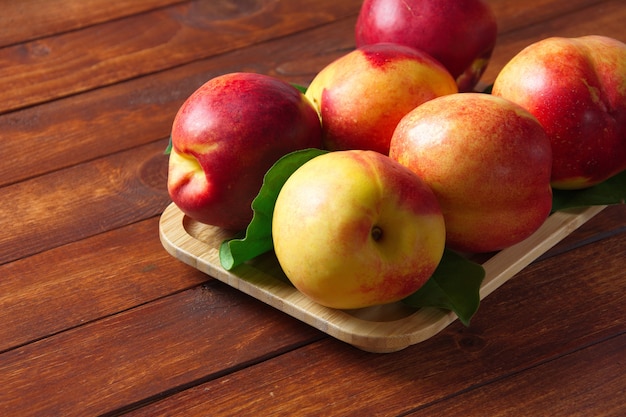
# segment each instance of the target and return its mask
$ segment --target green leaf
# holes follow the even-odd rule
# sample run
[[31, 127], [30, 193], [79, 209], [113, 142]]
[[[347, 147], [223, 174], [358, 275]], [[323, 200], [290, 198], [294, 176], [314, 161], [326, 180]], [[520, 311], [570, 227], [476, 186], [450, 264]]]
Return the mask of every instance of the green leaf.
[[417, 291], [403, 300], [407, 305], [418, 308], [423, 307], [435, 307], [453, 311], [464, 325], [469, 326], [470, 320], [478, 309], [480, 302], [479, 290], [485, 275], [484, 267], [467, 259], [453, 251], [446, 249], [439, 265], [429, 280]]
[[228, 270], [273, 249], [271, 230], [272, 218], [275, 202], [282, 187], [293, 172], [306, 162], [328, 151], [313, 148], [293, 152], [284, 156], [275, 163], [264, 176], [263, 184], [258, 194], [252, 202], [253, 217], [247, 228], [244, 237], [240, 236], [224, 241], [220, 246], [219, 255], [221, 266]]
[[165, 155], [169, 155], [171, 152], [173, 144], [172, 143], [172, 138], [170, 135], [168, 144], [164, 152]]
[[552, 211], [556, 211], [568, 208], [592, 206], [597, 205], [625, 204], [626, 196], [626, 170], [597, 185], [585, 189], [577, 190], [561, 190], [553, 189], [553, 202]]
[[301, 93], [305, 94], [308, 88], [301, 85], [293, 83], [292, 84], [293, 86], [298, 89]]

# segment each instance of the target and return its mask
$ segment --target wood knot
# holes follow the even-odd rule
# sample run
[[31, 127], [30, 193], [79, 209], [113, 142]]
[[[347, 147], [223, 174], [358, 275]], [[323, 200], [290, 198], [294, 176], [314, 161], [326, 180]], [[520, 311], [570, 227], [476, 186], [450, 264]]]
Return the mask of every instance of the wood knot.
[[481, 337], [475, 334], [468, 333], [462, 332], [457, 339], [457, 344], [459, 348], [465, 351], [472, 352], [477, 352], [483, 349], [486, 345], [486, 341]]

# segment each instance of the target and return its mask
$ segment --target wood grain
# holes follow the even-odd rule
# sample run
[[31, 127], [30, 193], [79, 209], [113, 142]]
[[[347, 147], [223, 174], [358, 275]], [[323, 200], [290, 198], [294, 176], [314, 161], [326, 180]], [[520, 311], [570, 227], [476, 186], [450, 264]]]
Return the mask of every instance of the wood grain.
[[[555, 362], [584, 347], [626, 333], [626, 282], [623, 278], [626, 242], [621, 235], [599, 243], [583, 247], [530, 266], [485, 300], [469, 329], [456, 321], [436, 337], [398, 352], [382, 355], [362, 352], [334, 339], [327, 339], [235, 373], [200, 385], [141, 409], [130, 415], [141, 416], [177, 415], [183, 412], [194, 415], [253, 415], [257, 413], [285, 415], [401, 415], [446, 400], [455, 403], [451, 396], [482, 387], [488, 393], [489, 384], [499, 381], [505, 384], [521, 372], [539, 365]], [[566, 397], [572, 410], [592, 398], [602, 388], [589, 386], [589, 397]], [[563, 381], [580, 379], [579, 368], [559, 367]], [[465, 415], [483, 415], [479, 403], [466, 404]], [[613, 254], [611, 263], [600, 268], [593, 262], [607, 252]], [[544, 411], [538, 415], [553, 414], [558, 404], [543, 400]], [[618, 392], [624, 389], [626, 381], [622, 378], [608, 382]], [[617, 375], [625, 371], [621, 360], [610, 374]], [[602, 369], [596, 369], [595, 380], [602, 378]], [[528, 387], [528, 392], [538, 394], [539, 387]], [[595, 404], [600, 416], [604, 404]], [[609, 410], [616, 405], [614, 401], [607, 404]], [[609, 314], [606, 305], [614, 307]]]
[[566, 237], [554, 247], [549, 250], [543, 255], [539, 259], [556, 256], [583, 245], [590, 244], [615, 235], [624, 234], [626, 231], [626, 204], [620, 204], [618, 205], [611, 205], [604, 209], [601, 214], [591, 219], [583, 225], [572, 234]]
[[[3, 188], [4, 203], [0, 207], [0, 228], [3, 232], [0, 236], [0, 264], [12, 261], [155, 216], [161, 213], [170, 201], [166, 190], [167, 158], [163, 153], [168, 141], [162, 140], [121, 153], [115, 154]], [[13, 213], [20, 213], [16, 218]]]
[[597, 6], [599, 2], [596, 0], [572, 0], [568, 1], [540, 0], [535, 0], [531, 2], [517, 2], [513, 3], [506, 0], [487, 0], [491, 6], [498, 22], [499, 36], [523, 28], [539, 23], [559, 18], [565, 15], [576, 14], [583, 10], [589, 9]]
[[218, 377], [320, 339], [321, 334], [294, 320], [287, 319], [280, 313], [213, 280], [205, 285], [197, 287], [61, 333], [2, 354], [0, 365], [0, 378], [5, 386], [0, 392], [0, 415], [42, 415], [75, 416], [98, 415], [170, 392], [175, 392], [193, 384]]
[[[187, 96], [208, 79], [227, 72], [248, 71], [270, 74], [291, 82], [307, 85], [317, 72], [332, 60], [355, 47], [352, 32], [355, 21], [353, 17], [303, 32], [288, 39], [280, 38], [181, 66], [166, 72], [161, 72], [19, 111], [0, 116], [0, 130], [4, 144], [0, 149], [0, 186], [77, 164], [106, 154], [123, 150], [169, 136], [172, 121], [177, 110]], [[532, 16], [539, 21], [540, 31], [557, 34], [564, 30], [573, 36], [590, 32], [588, 20], [590, 12], [600, 18], [625, 12], [618, 2], [612, 2], [609, 9], [603, 9], [601, 13], [586, 9], [559, 20], [560, 26], [542, 29], [543, 9], [538, 9]], [[522, 47], [537, 39], [535, 32], [517, 32], [503, 37], [499, 44], [510, 58]], [[500, 58], [500, 52], [494, 58], [485, 77], [485, 83], [491, 83], [506, 60]], [[619, 36], [619, 29], [612, 24], [600, 28], [606, 35]], [[504, 10], [498, 12], [501, 17], [512, 16], [517, 10]], [[545, 0], [547, 11], [555, 8], [556, 0]], [[37, 153], [42, 147], [48, 150], [43, 156]], [[588, 3], [574, 2], [580, 7]], [[531, 11], [520, 11], [524, 16]]]
[[[218, 415], [221, 411], [236, 412], [271, 411], [296, 412], [289, 401], [298, 398], [303, 409], [313, 412], [329, 405], [323, 398], [338, 398], [326, 412], [354, 410], [354, 400], [358, 399], [357, 409], [398, 413], [394, 399], [410, 396], [414, 405], [431, 402], [452, 391], [499, 380], [503, 375], [515, 375], [531, 356], [539, 365], [563, 356], [579, 344], [589, 343], [586, 326], [566, 326], [572, 319], [594, 324], [594, 337], [602, 339], [624, 331], [623, 311], [617, 311], [612, 319], [605, 316], [603, 304], [624, 305], [626, 284], [612, 279], [610, 274], [622, 272], [626, 243], [616, 237], [601, 246], [587, 246], [569, 254], [562, 259], [593, 258], [604, 251], [615, 253], [616, 261], [604, 271], [609, 273], [587, 283], [587, 276], [592, 276], [596, 266], [562, 268], [563, 263], [546, 261], [532, 267], [503, 287], [498, 296], [487, 299], [482, 312], [469, 330], [455, 324], [438, 337], [409, 349], [415, 353], [380, 355], [359, 353], [346, 345], [329, 340], [285, 354], [291, 347], [276, 348], [276, 338], [286, 339], [300, 346], [318, 339], [318, 334], [284, 318], [282, 314], [215, 282], [204, 289], [197, 288], [46, 339], [3, 354], [0, 375], [9, 388], [0, 393], [0, 404], [9, 410], [14, 401], [22, 400], [23, 413], [54, 412], [70, 415], [110, 411], [105, 407], [154, 401], [160, 397], [159, 389], [201, 384], [142, 411], [147, 415], [155, 415], [166, 406], [190, 410], [197, 406]], [[84, 401], [78, 406], [56, 389], [45, 399], [37, 396], [38, 388], [58, 386], [61, 381], [76, 387], [73, 393]], [[551, 311], [549, 301], [555, 294], [576, 301], [569, 310]], [[316, 387], [303, 402], [297, 387], [316, 380]], [[253, 367], [233, 369], [233, 376], [221, 378], [215, 370], [257, 363]], [[264, 363], [239, 356], [248, 352], [258, 354], [257, 358], [276, 356], [272, 362]], [[517, 344], [511, 345], [509, 324], [516, 318]], [[460, 375], [472, 375], [471, 379], [457, 377], [452, 384], [441, 368]], [[272, 340], [268, 348], [280, 350], [265, 355], [259, 344]], [[530, 280], [534, 277], [552, 276], [539, 287]], [[371, 397], [366, 391], [374, 387], [387, 401]], [[564, 340], [559, 351], [549, 351], [555, 340]], [[342, 363], [341, 376], [331, 367], [335, 363]], [[488, 362], [471, 361], [471, 357], [490, 357]], [[272, 395], [276, 401], [254, 401]], [[259, 326], [258, 317], [263, 317], [264, 326]], [[63, 367], [62, 363], [74, 363], [73, 367]], [[237, 334], [248, 339], [236, 341]], [[490, 318], [500, 315], [497, 324]], [[101, 380], [109, 380], [108, 384], [101, 387]], [[197, 344], [203, 338], [211, 343]], [[529, 294], [536, 303], [533, 309]], [[239, 332], [229, 331], [235, 325]], [[208, 397], [210, 401], [197, 403]]]
[[[552, 415], [578, 417], [592, 416], [620, 416], [624, 410], [623, 398], [612, 393], [626, 391], [626, 385], [623, 370], [614, 364], [623, 361], [623, 353], [626, 348], [626, 335], [622, 334], [601, 343], [587, 346], [562, 356], [556, 360], [544, 362], [504, 380], [497, 380], [462, 393], [453, 401], [439, 402], [406, 415], [414, 417], [440, 415], [464, 417], [479, 413], [494, 417], [515, 415], [534, 416], [544, 415], [549, 411]], [[468, 405], [480, 405], [480, 410], [468, 410]]]
[[609, 36], [626, 43], [626, 36], [621, 22], [626, 21], [626, 8], [624, 2], [618, 0], [590, 4], [585, 8], [560, 16], [548, 21], [531, 24], [512, 32], [502, 34], [498, 39], [493, 58], [483, 76], [483, 81], [488, 84], [493, 82], [501, 68], [512, 58], [525, 47], [532, 43], [551, 36], [577, 37], [591, 34]]
[[[290, 82], [308, 84], [316, 72], [333, 58], [354, 47], [352, 36], [345, 36], [345, 43], [334, 42], [332, 48], [328, 46], [329, 39], [339, 37], [349, 29], [349, 24], [335, 25], [297, 36], [297, 43], [277, 40], [179, 67], [163, 73], [159, 73], [40, 105], [0, 116], [0, 130], [4, 144], [0, 149], [0, 159], [5, 161], [0, 167], [0, 185], [5, 185], [70, 166], [105, 155], [168, 137], [175, 114], [182, 103], [195, 89], [211, 78], [224, 73], [242, 71], [258, 72], [273, 75]], [[46, 153], [37, 152], [43, 148], [47, 149]]]
[[211, 279], [210, 277], [184, 265], [171, 257], [164, 255], [164, 251], [157, 238], [158, 218], [147, 220], [59, 247], [42, 253], [0, 266], [0, 310], [2, 314], [0, 321], [0, 352], [5, 351], [120, 312], [193, 287]]
[[[0, 213], [0, 416], [77, 415], [118, 415], [135, 409], [137, 415], [279, 415], [472, 415], [526, 412], [530, 415], [617, 415], [623, 410], [624, 375], [626, 206], [608, 207], [484, 300], [469, 329], [456, 322], [426, 342], [387, 355], [369, 354], [334, 339], [170, 257], [158, 240], [158, 217], [170, 201], [165, 190], [166, 159], [162, 153], [175, 112], [189, 93], [211, 76], [238, 70], [261, 72], [305, 85], [327, 63], [354, 47], [353, 30], [360, 0], [186, 0], [89, 0], [0, 0], [0, 140], [0, 184], [3, 196]], [[600, 33], [625, 41], [625, 3], [617, 0], [489, 0], [499, 19], [500, 39], [484, 81], [489, 83], [508, 59], [529, 43], [546, 36]]]
[[[414, 310], [408, 309], [401, 303], [397, 303], [349, 311], [326, 308], [310, 300], [291, 285], [282, 272], [274, 256], [266, 256], [267, 260], [254, 261], [239, 266], [230, 272], [222, 268], [219, 259], [220, 244], [226, 239], [231, 239], [234, 235], [218, 228], [205, 225], [188, 218], [172, 202], [162, 214], [160, 224], [160, 237], [165, 248], [171, 255], [185, 263], [194, 267], [336, 338], [366, 351], [382, 353], [395, 352], [434, 336], [457, 318], [454, 314], [440, 309], [426, 308]], [[483, 263], [485, 277], [480, 288], [481, 301], [546, 251], [587, 221], [602, 211], [606, 207], [600, 206], [553, 213], [534, 234], [523, 241], [499, 252]]]
[[47, 0], [0, 0], [0, 25], [3, 29], [0, 35], [0, 47], [69, 31], [120, 18], [165, 6], [179, 3], [183, 0], [118, 0], [114, 2], [106, 0], [91, 0], [87, 2], [83, 0], [64, 0], [60, 3]]
[[0, 49], [0, 89], [3, 93], [3, 99], [0, 103], [0, 113], [33, 105], [185, 64], [191, 61], [223, 53], [236, 48], [297, 32], [307, 28], [354, 14], [360, 1], [304, 0], [299, 2], [252, 2], [246, 7], [229, 9], [219, 2], [193, 2], [153, 11], [70, 32]]

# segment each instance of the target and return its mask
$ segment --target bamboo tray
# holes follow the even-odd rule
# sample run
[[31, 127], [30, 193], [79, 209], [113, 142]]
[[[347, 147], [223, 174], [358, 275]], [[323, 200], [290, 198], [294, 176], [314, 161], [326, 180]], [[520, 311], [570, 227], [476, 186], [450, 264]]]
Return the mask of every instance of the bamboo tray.
[[[284, 275], [273, 253], [269, 253], [229, 271], [222, 268], [219, 261], [219, 247], [222, 241], [233, 236], [224, 230], [196, 222], [184, 215], [172, 202], [161, 215], [159, 230], [162, 244], [168, 253], [179, 260], [332, 336], [365, 351], [381, 353], [398, 351], [434, 336], [457, 318], [454, 313], [435, 308], [413, 309], [399, 302], [387, 305], [355, 310], [338, 310], [324, 307], [311, 301], [292, 286]], [[486, 274], [480, 290], [480, 299], [483, 299], [549, 249], [606, 207], [603, 205], [553, 213], [533, 235], [518, 244], [497, 253], [483, 263]]]

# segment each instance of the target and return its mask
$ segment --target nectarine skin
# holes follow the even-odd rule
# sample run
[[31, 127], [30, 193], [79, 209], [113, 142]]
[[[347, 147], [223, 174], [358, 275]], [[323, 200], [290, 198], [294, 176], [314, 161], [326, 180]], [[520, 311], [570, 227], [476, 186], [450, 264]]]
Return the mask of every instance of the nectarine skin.
[[169, 161], [168, 180], [168, 190], [172, 199], [185, 214], [200, 222], [228, 229], [241, 230], [246, 228], [252, 217], [251, 203], [260, 190], [265, 173], [281, 157], [290, 152], [307, 148], [321, 148], [321, 124], [318, 114], [312, 105], [299, 90], [284, 81], [265, 75], [250, 73], [231, 73], [211, 79], [194, 92], [184, 103], [176, 114], [172, 129], [172, 148]]
[[276, 255], [284, 272], [296, 288], [313, 300], [328, 307], [346, 309], [360, 308], [397, 301], [413, 293], [429, 279], [442, 257], [445, 241], [445, 226], [439, 203], [432, 192], [419, 177], [387, 156], [374, 151], [349, 150], [326, 153], [310, 160], [293, 173], [280, 191], [273, 214], [272, 233]]
[[568, 189], [581, 189], [597, 184], [626, 169], [626, 44], [610, 38], [598, 36], [587, 36], [578, 38], [548, 38], [528, 46], [507, 63], [495, 80], [492, 94], [516, 102], [538, 118], [551, 139], [553, 152], [552, 182], [553, 188]]
[[497, 20], [488, 2], [481, 0], [364, 0], [356, 23], [355, 34], [357, 47], [383, 42], [390, 42], [409, 46], [423, 51], [442, 63], [456, 80], [461, 92], [472, 90], [486, 69], [496, 43], [497, 33]]
[[475, 253], [501, 250], [523, 240], [539, 228], [549, 215], [552, 203], [552, 194], [550, 185], [551, 147], [545, 131], [536, 119], [520, 106], [501, 98], [479, 93], [461, 93], [431, 100], [406, 115], [398, 125], [391, 142], [390, 157], [411, 169], [429, 185], [439, 200], [446, 224], [446, 245], [452, 249]]
[[317, 74], [309, 86], [306, 95], [314, 104], [318, 110], [322, 121], [324, 146], [331, 151], [353, 149], [372, 150], [388, 155], [390, 140], [396, 125], [405, 114], [423, 102], [442, 95], [451, 94], [458, 92], [454, 79], [442, 65], [423, 52], [404, 46], [393, 44], [366, 45], [349, 53], [330, 63]]

